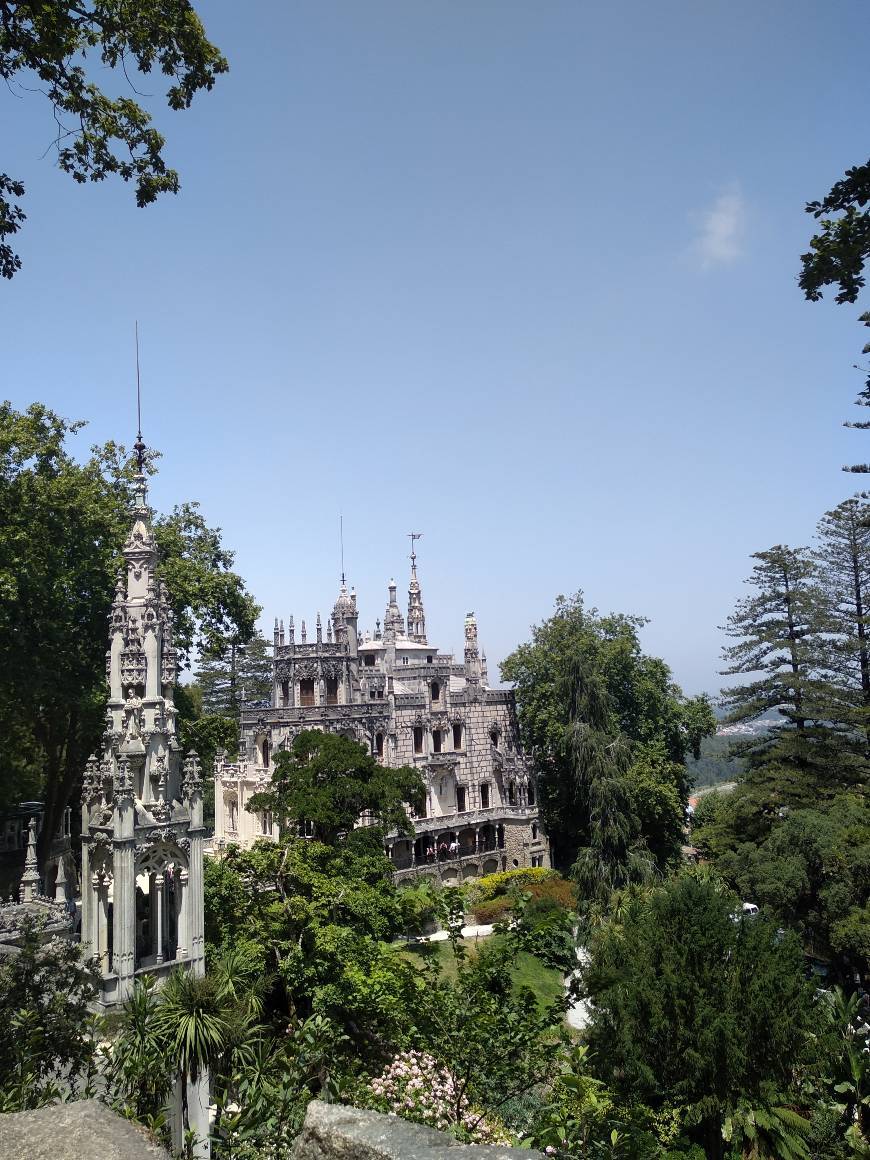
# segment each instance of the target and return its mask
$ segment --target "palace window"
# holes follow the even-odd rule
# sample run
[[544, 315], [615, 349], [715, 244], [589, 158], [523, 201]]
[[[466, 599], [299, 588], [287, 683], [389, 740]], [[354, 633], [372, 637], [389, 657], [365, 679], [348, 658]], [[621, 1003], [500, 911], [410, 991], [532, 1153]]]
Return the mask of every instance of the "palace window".
[[427, 663], [431, 664], [432, 662], [433, 664], [433, 656], [431, 655], [427, 655]]
[[413, 742], [415, 754], [421, 754], [423, 751], [423, 729], [419, 726], [415, 726], [413, 730]]
[[490, 789], [489, 784], [483, 783], [480, 787], [481, 809], [487, 809], [490, 807]]
[[527, 787], [527, 801], [530, 806], [535, 805], [535, 790], [534, 783], [530, 781]]
[[492, 745], [497, 748], [499, 744], [500, 735], [498, 727], [494, 725], [490, 728], [489, 734]]
[[537, 840], [538, 836], [538, 829], [537, 824], [533, 823], [531, 827], [531, 837], [533, 841]]
[[281, 683], [281, 690], [282, 704], [286, 707], [289, 703], [289, 681], [286, 680]]
[[262, 753], [262, 764], [264, 767], [268, 767], [270, 763], [270, 745], [268, 739], [263, 739], [261, 751]]
[[375, 667], [375, 658], [374, 654], [365, 654], [364, 659], [364, 667]]
[[431, 700], [434, 702], [438, 702], [440, 699], [440, 683], [434, 680], [431, 684]]
[[328, 677], [325, 682], [326, 688], [326, 705], [338, 705], [338, 679], [333, 677]]
[[436, 753], [442, 753], [442, 735], [441, 731], [437, 729], [433, 731], [433, 751]]
[[375, 739], [375, 743], [376, 755], [379, 757], [383, 757], [384, 753], [384, 736], [381, 732], [377, 732]]
[[513, 781], [509, 783], [508, 790], [508, 804], [512, 806], [516, 805], [516, 789], [515, 784]]
[[458, 786], [456, 791], [457, 803], [457, 812], [461, 813], [465, 812], [467, 808], [466, 801], [466, 788]]
[[315, 699], [314, 678], [300, 680], [300, 703], [301, 707], [313, 707], [315, 704]]
[[462, 750], [462, 725], [458, 723], [453, 725], [452, 729], [453, 737], [453, 746], [454, 750]]

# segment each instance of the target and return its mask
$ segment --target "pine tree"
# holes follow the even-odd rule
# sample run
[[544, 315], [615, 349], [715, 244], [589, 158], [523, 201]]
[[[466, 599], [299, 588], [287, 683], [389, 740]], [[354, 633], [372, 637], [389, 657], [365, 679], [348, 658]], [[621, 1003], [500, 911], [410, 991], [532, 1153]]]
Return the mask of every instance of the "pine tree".
[[272, 688], [272, 669], [271, 646], [260, 633], [249, 642], [241, 645], [236, 637], [229, 638], [220, 650], [200, 655], [196, 680], [202, 695], [202, 710], [204, 714], [237, 717], [243, 702], [270, 700]]
[[723, 689], [722, 700], [731, 721], [754, 720], [775, 708], [798, 733], [804, 733], [815, 712], [818, 633], [823, 599], [816, 563], [807, 549], [776, 545], [768, 550], [754, 554], [752, 558], [758, 561], [747, 582], [755, 588], [755, 594], [739, 600], [723, 631], [737, 642], [722, 652], [729, 666], [722, 671], [725, 676], [761, 674], [747, 683]]
[[783, 721], [751, 744], [749, 750], [750, 764], [756, 767], [778, 763], [784, 770], [799, 771], [805, 797], [852, 782], [863, 767], [862, 743], [851, 723], [843, 720], [842, 696], [832, 673], [832, 625], [829, 613], [830, 604], [817, 560], [808, 549], [777, 545], [752, 557], [758, 561], [748, 581], [757, 591], [739, 601], [724, 630], [737, 642], [724, 650], [724, 659], [730, 662], [723, 675], [748, 675], [755, 679], [723, 690], [722, 700], [731, 721], [750, 721], [776, 709]]
[[827, 603], [827, 615], [830, 622], [829, 665], [832, 680], [839, 693], [838, 716], [847, 723], [857, 727], [870, 739], [870, 616], [867, 609], [870, 596], [870, 506], [863, 495], [846, 500], [823, 516], [817, 527], [818, 548], [814, 554], [820, 569]]

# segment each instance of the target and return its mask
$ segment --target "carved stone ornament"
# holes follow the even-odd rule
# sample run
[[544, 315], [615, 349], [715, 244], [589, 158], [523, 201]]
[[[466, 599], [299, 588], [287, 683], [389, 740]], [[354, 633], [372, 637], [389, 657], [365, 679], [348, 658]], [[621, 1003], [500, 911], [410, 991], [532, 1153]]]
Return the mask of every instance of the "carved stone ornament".
[[121, 757], [118, 762], [117, 772], [114, 779], [114, 791], [116, 797], [125, 797], [133, 795], [133, 782], [131, 765], [129, 761], [126, 757]]

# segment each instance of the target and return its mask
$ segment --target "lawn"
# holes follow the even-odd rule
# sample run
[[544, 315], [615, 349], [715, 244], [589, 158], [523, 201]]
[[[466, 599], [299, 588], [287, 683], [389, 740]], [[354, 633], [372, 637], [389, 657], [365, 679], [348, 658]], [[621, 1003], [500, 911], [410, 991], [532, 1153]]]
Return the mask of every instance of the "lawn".
[[[526, 951], [520, 951], [517, 957], [514, 983], [517, 988], [525, 986], [532, 990], [540, 1004], [546, 1004], [561, 996], [564, 991], [561, 972], [546, 966], [537, 957]], [[455, 978], [456, 966], [449, 940], [408, 945], [399, 952], [410, 961], [420, 964], [426, 959], [437, 961], [443, 975], [448, 978]], [[470, 953], [474, 953], [475, 939], [464, 939], [463, 944]], [[491, 939], [498, 939], [499, 935], [493, 935]], [[481, 939], [479, 944], [490, 941]]]

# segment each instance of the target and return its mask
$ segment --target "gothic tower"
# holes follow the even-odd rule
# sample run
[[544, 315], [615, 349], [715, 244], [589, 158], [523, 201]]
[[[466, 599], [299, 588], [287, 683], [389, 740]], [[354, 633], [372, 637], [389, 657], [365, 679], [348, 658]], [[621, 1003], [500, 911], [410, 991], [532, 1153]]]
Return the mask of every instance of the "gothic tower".
[[95, 754], [87, 761], [82, 794], [82, 941], [86, 955], [97, 957], [101, 978], [99, 1000], [104, 1008], [114, 1008], [130, 996], [136, 975], [149, 974], [163, 979], [177, 965], [200, 975], [204, 973], [202, 780], [195, 752], [183, 759], [177, 735], [173, 690], [178, 670], [172, 640], [172, 617], [164, 584], [156, 579], [157, 550], [146, 500], [142, 436], [136, 444], [139, 466], [135, 481], [132, 526], [123, 550], [125, 568], [119, 574], [111, 610], [107, 662], [109, 697], [100, 759]]

